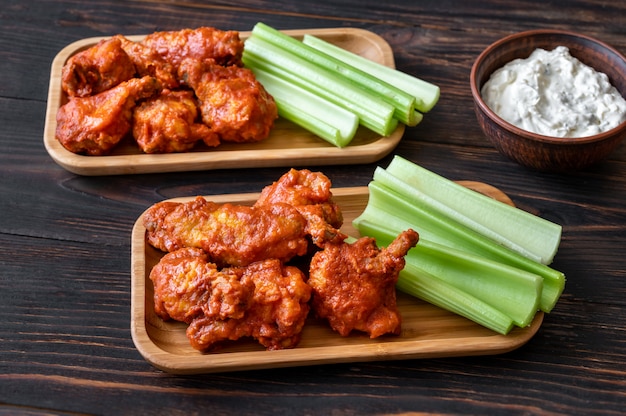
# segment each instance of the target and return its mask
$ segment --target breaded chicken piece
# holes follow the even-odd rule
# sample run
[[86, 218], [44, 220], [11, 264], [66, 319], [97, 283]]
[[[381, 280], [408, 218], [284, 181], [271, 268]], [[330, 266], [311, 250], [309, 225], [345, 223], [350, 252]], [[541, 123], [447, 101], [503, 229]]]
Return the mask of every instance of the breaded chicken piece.
[[201, 196], [193, 200], [185, 203], [166, 201], [154, 205], [145, 212], [143, 222], [147, 232], [147, 240], [154, 247], [164, 251], [172, 251], [185, 247], [203, 248], [209, 255], [211, 260], [219, 265], [244, 266], [254, 262], [270, 258], [285, 261], [307, 253], [308, 241], [305, 234], [306, 221], [295, 208], [287, 204], [274, 204], [254, 207], [226, 204], [221, 205], [208, 201]]
[[87, 97], [107, 90], [134, 77], [136, 72], [136, 68], [128, 55], [123, 49], [119, 39], [113, 38], [102, 40], [95, 45], [70, 57], [62, 68], [61, 81], [62, 90], [70, 97]]
[[147, 76], [155, 77], [161, 84], [163, 88], [172, 89], [179, 87], [180, 84], [177, 78], [177, 67], [167, 61], [156, 51], [140, 42], [135, 42], [130, 40], [122, 35], [117, 35], [112, 39], [117, 39], [123, 49], [129, 57], [136, 69], [137, 73], [140, 77]]
[[253, 263], [245, 267], [235, 267], [218, 270], [215, 264], [210, 262], [207, 254], [202, 249], [184, 248], [165, 255], [151, 271], [150, 276], [154, 286], [154, 312], [164, 320], [172, 319], [190, 324], [186, 332], [192, 346], [199, 350], [211, 350], [224, 341], [252, 337], [268, 349], [293, 348], [298, 344], [304, 324], [310, 309], [309, 303], [312, 290], [305, 282], [303, 273], [295, 267], [285, 266], [278, 260], [271, 259]]
[[122, 139], [131, 129], [132, 113], [137, 101], [147, 98], [159, 92], [161, 88], [157, 80], [151, 77], [129, 79], [110, 89], [88, 97], [73, 97], [65, 104], [58, 109], [57, 118], [56, 137], [65, 148], [73, 153], [99, 156], [108, 154]]
[[164, 320], [174, 320], [189, 323], [198, 316], [216, 316], [221, 319], [232, 318], [241, 318], [248, 306], [254, 292], [254, 285], [252, 281], [240, 281], [242, 273], [230, 269], [218, 270], [217, 266], [209, 261], [208, 255], [201, 249], [193, 248], [184, 248], [167, 254], [151, 269], [150, 278], [154, 286], [154, 305], [155, 313]]
[[255, 204], [257, 206], [281, 202], [293, 205], [307, 220], [306, 232], [310, 235], [314, 244], [321, 247], [327, 242], [342, 242], [347, 236], [339, 230], [343, 223], [343, 216], [340, 207], [332, 199], [331, 182], [327, 176], [320, 172], [313, 172], [307, 169], [297, 170], [292, 168], [275, 182], [265, 187]]
[[254, 286], [254, 292], [251, 301], [247, 299], [241, 303], [247, 306], [241, 317], [227, 316], [216, 314], [206, 314], [193, 319], [186, 332], [192, 346], [196, 349], [205, 351], [215, 349], [223, 341], [252, 337], [269, 350], [276, 350], [296, 347], [301, 338], [301, 333], [310, 309], [309, 302], [312, 290], [305, 282], [305, 276], [298, 268], [284, 265], [276, 259], [270, 259], [253, 263], [243, 268], [233, 268], [237, 274], [241, 273], [240, 283], [245, 286], [251, 282]]
[[321, 172], [313, 172], [307, 169], [299, 170], [292, 168], [269, 186], [264, 187], [260, 196], [257, 201], [257, 204], [263, 204], [279, 202], [288, 203], [295, 206], [311, 205], [329, 202], [332, 198], [331, 186], [332, 186], [330, 179]]
[[221, 142], [257, 142], [267, 138], [278, 116], [277, 106], [273, 98], [258, 81], [251, 70], [233, 65], [226, 67], [213, 63], [187, 59], [181, 63], [179, 70], [179, 78], [187, 85], [193, 89], [199, 102], [202, 120], [212, 131], [219, 135]]
[[310, 266], [308, 284], [313, 288], [312, 307], [318, 317], [328, 320], [330, 326], [342, 336], [346, 336], [353, 330], [363, 331], [369, 334], [370, 338], [376, 338], [385, 334], [399, 334], [401, 327], [401, 317], [397, 308], [395, 287], [400, 271], [404, 268], [405, 262], [404, 257], [410, 248], [416, 245], [419, 238], [418, 233], [412, 230], [403, 231], [387, 248], [378, 249], [374, 238], [363, 237], [350, 244], [344, 242], [339, 244], [327, 243], [322, 251], [317, 252], [313, 257]]
[[182, 152], [190, 150], [201, 140], [208, 146], [214, 147], [219, 145], [219, 137], [205, 125], [199, 122], [199, 114], [196, 101], [191, 91], [182, 90], [178, 91], [164, 90], [161, 94], [145, 101], [135, 108], [133, 115], [133, 136], [143, 152], [148, 153], [165, 153]]
[[194, 29], [185, 29], [177, 31], [162, 31], [149, 34], [141, 43], [158, 53], [164, 60], [172, 65], [176, 71], [182, 61], [189, 58], [200, 61], [213, 61], [219, 65], [228, 66], [233, 65], [242, 66], [241, 60], [244, 44], [237, 31], [225, 31], [210, 27], [202, 27]]

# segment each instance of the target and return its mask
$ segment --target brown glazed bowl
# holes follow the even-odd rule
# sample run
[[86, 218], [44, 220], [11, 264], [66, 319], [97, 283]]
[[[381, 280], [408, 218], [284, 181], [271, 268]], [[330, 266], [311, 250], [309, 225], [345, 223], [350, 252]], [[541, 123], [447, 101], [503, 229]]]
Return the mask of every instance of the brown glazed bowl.
[[470, 76], [471, 89], [477, 119], [483, 131], [499, 152], [522, 165], [540, 171], [564, 172], [579, 170], [590, 166], [604, 159], [617, 148], [626, 136], [626, 121], [608, 132], [581, 138], [563, 138], [546, 136], [526, 131], [515, 126], [502, 119], [491, 110], [481, 98], [481, 88], [493, 72], [513, 60], [519, 58], [526, 58], [537, 48], [551, 50], [558, 46], [565, 46], [569, 48], [570, 54], [592, 68], [607, 75], [611, 84], [626, 98], [626, 58], [616, 50], [608, 45], [590, 37], [566, 31], [552, 30], [533, 30], [510, 35], [492, 44], [481, 53], [473, 65]]

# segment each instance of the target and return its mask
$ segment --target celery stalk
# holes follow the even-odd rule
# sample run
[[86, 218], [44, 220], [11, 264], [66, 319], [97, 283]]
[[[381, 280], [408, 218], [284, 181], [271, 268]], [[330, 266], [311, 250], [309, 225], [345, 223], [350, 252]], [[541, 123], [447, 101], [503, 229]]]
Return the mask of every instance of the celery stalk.
[[[537, 312], [543, 287], [543, 280], [540, 276], [485, 258], [428, 241], [420, 237], [419, 243], [409, 251], [405, 258], [406, 264], [404, 269], [408, 265], [430, 274], [491, 306], [511, 318], [514, 324], [520, 327], [528, 326]], [[379, 233], [372, 233], [368, 234], [376, 239], [377, 243], [383, 245], [389, 244], [398, 233], [386, 231]], [[407, 276], [406, 279], [417, 280]]]
[[388, 229], [392, 235], [400, 232], [408, 228], [416, 229], [420, 234], [420, 238], [428, 240], [456, 249], [461, 250], [512, 266], [540, 276], [544, 279], [544, 287], [539, 308], [545, 312], [550, 312], [558, 300], [564, 288], [565, 276], [560, 272], [540, 263], [531, 260], [507, 248], [496, 243], [477, 232], [453, 220], [430, 208], [417, 199], [408, 198], [400, 194], [390, 187], [383, 184], [380, 179], [390, 176], [379, 167], [373, 175], [379, 179], [369, 183], [369, 200], [363, 212], [353, 221], [353, 225], [364, 235], [369, 235], [379, 233]]
[[404, 268], [400, 273], [396, 287], [403, 292], [416, 297], [441, 308], [465, 317], [483, 326], [501, 334], [506, 335], [513, 327], [513, 320], [505, 314], [464, 291], [411, 264], [406, 264]]
[[401, 157], [396, 156], [385, 171], [404, 182], [406, 186], [398, 187], [398, 192], [420, 198], [434, 210], [437, 210], [505, 246], [527, 257], [545, 264], [551, 264], [560, 243], [562, 227], [556, 224], [517, 208], [488, 197], [440, 176]]
[[332, 144], [339, 147], [344, 147], [350, 143], [356, 132], [358, 125], [358, 118], [355, 114], [297, 86], [258, 68], [251, 68], [256, 78], [273, 97], [277, 105], [279, 115], [306, 129]]
[[[458, 230], [465, 229], [470, 229], [494, 242], [500, 243], [495, 237], [493, 232], [489, 229], [471, 220], [463, 217], [463, 212], [458, 212], [453, 208], [441, 203], [435, 199], [415, 188], [412, 184], [407, 182], [414, 179], [403, 176], [401, 178], [398, 172], [394, 176], [389, 170], [378, 167], [375, 171], [373, 177], [373, 182], [377, 184], [385, 187], [395, 193], [397, 198], [404, 200], [423, 209], [432, 213], [444, 221], [448, 220], [456, 226], [461, 225]], [[533, 261], [540, 262], [541, 257], [521, 247], [510, 244], [506, 247]], [[395, 156], [393, 160], [397, 160]], [[487, 198], [492, 202], [491, 198]], [[477, 193], [468, 189], [471, 192]]]
[[257, 36], [278, 47], [331, 72], [340, 74], [352, 83], [369, 92], [379, 97], [394, 107], [394, 115], [401, 122], [409, 126], [414, 126], [418, 121], [414, 113], [416, 102], [415, 97], [398, 88], [367, 73], [343, 61], [318, 50], [259, 21], [252, 30], [252, 36]]
[[409, 117], [409, 122], [405, 124], [408, 126], [415, 126], [419, 124], [423, 119], [423, 114], [418, 111], [412, 111]]
[[260, 68], [270, 73], [281, 77], [344, 108], [357, 114], [360, 124], [377, 133], [386, 136], [392, 133], [398, 121], [393, 117], [395, 108], [377, 97], [355, 86], [340, 76], [317, 66], [256, 36], [252, 35], [245, 42], [243, 57], [249, 62], [248, 66], [252, 65], [251, 69]]
[[337, 46], [327, 42], [312, 35], [304, 35], [303, 39], [303, 43], [345, 62], [384, 81], [412, 95], [416, 98], [416, 108], [422, 112], [427, 112], [431, 110], [439, 100], [440, 90], [438, 86], [397, 70], [372, 61], [366, 58], [343, 49]]

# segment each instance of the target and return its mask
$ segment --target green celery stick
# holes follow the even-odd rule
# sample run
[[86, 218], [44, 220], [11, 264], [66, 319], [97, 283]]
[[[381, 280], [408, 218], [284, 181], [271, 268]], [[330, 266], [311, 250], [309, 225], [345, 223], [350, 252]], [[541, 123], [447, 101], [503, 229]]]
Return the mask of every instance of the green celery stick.
[[418, 197], [431, 207], [503, 245], [521, 254], [544, 264], [550, 264], [557, 252], [561, 237], [562, 227], [559, 225], [474, 191], [434, 173], [396, 155], [385, 171], [403, 181], [408, 186], [398, 187], [398, 192]]
[[394, 108], [389, 104], [346, 81], [343, 77], [339, 76], [302, 59], [256, 36], [252, 35], [246, 40], [243, 55], [250, 62], [254, 62], [254, 67], [259, 68], [278, 76], [353, 112], [359, 117], [360, 124], [377, 133], [386, 136], [392, 133], [398, 121], [394, 117]]
[[512, 266], [540, 276], [544, 279], [544, 287], [539, 308], [545, 312], [550, 312], [558, 300], [564, 288], [565, 276], [560, 272], [540, 263], [531, 260], [494, 242], [481, 234], [447, 217], [423, 204], [420, 200], [408, 198], [400, 194], [390, 187], [381, 183], [380, 179], [389, 175], [379, 167], [374, 176], [380, 178], [368, 184], [369, 192], [369, 200], [363, 212], [353, 221], [353, 225], [364, 235], [386, 229], [390, 230], [392, 234], [396, 234], [408, 228], [412, 228], [420, 233], [420, 238], [428, 240], [456, 249], [461, 250]]
[[303, 43], [345, 62], [384, 81], [412, 95], [416, 98], [416, 108], [422, 112], [427, 112], [431, 110], [439, 100], [440, 94], [440, 90], [438, 86], [397, 70], [375, 62], [325, 41], [312, 35], [304, 35], [303, 39]]
[[380, 98], [394, 107], [394, 115], [400, 122], [413, 127], [416, 123], [414, 112], [416, 101], [415, 97], [398, 88], [367, 73], [343, 61], [318, 50], [259, 21], [252, 30], [252, 36], [257, 36], [278, 47], [290, 52], [299, 57], [331, 72], [335, 72], [346, 78], [350, 82]]
[[[356, 132], [358, 125], [358, 118], [355, 114], [308, 91], [271, 74], [261, 69], [252, 66], [252, 70], [258, 80], [273, 97], [277, 105], [280, 116], [306, 129], [332, 144], [339, 147], [344, 147], [350, 143]], [[244, 57], [244, 64], [250, 63]]]
[[423, 300], [431, 304], [469, 319], [487, 328], [504, 335], [508, 334], [514, 325], [510, 317], [488, 304], [462, 290], [411, 264], [406, 264], [404, 268], [400, 273], [396, 286], [398, 290]]

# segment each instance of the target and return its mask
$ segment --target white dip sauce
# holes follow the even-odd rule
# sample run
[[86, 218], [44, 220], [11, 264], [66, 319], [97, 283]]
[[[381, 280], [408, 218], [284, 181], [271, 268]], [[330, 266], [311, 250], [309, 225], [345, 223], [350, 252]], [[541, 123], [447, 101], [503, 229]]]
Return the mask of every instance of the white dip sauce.
[[526, 59], [516, 59], [494, 72], [481, 91], [483, 100], [494, 112], [507, 121], [525, 130], [548, 136], [563, 137], [583, 137], [597, 134], [612, 129], [626, 120], [626, 101], [610, 83], [607, 76], [594, 70], [570, 55], [568, 48], [560, 46], [551, 51], [537, 49]]

